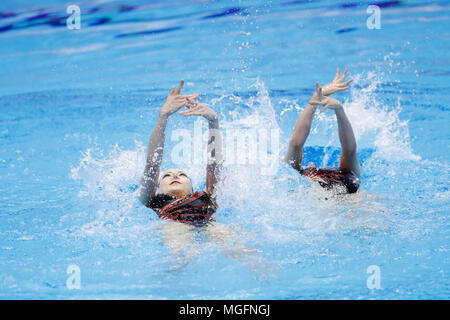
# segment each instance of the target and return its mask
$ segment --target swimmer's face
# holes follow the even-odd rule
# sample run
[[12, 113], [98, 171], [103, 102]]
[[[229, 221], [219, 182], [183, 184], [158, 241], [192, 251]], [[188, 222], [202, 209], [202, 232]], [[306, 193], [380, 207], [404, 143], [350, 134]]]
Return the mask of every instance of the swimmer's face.
[[165, 171], [162, 175], [159, 184], [161, 193], [166, 194], [172, 194], [178, 196], [184, 196], [188, 194], [192, 191], [192, 183], [185, 171], [180, 169], [170, 169]]

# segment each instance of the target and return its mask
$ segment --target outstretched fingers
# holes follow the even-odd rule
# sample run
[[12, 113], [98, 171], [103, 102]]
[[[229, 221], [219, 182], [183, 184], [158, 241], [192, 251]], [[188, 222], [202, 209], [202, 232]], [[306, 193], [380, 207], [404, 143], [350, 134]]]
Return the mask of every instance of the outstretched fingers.
[[338, 66], [336, 70], [336, 74], [334, 80], [335, 81], [337, 81], [339, 79], [340, 71]]
[[351, 79], [347, 81], [342, 85], [347, 86], [354, 80], [352, 79]]
[[336, 90], [339, 92], [340, 91], [344, 91], [348, 89], [349, 89], [349, 85], [353, 80], [351, 79], [349, 80], [344, 83], [340, 83], [338, 88], [337, 86]]
[[348, 70], [346, 68], [344, 72], [342, 75], [339, 79], [341, 82], [344, 81], [345, 78], [347, 74]]
[[175, 92], [176, 94], [180, 94], [182, 89], [184, 85], [184, 80], [181, 80], [177, 89]]

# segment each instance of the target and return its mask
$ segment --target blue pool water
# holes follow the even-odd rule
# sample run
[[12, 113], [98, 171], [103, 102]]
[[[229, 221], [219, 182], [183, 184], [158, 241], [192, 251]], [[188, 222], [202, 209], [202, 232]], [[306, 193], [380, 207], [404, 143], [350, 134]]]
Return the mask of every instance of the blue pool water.
[[[81, 3], [81, 30], [66, 28], [66, 1], [1, 1], [0, 7], [0, 298], [53, 299], [131, 298], [145, 299], [448, 299], [450, 295], [449, 218], [449, 173], [450, 1], [379, 1], [381, 29], [367, 28], [369, 1], [319, 1], [93, 1]], [[223, 226], [212, 238], [203, 230], [174, 230], [182, 253], [171, 252], [166, 237], [172, 225], [158, 220], [154, 212], [138, 203], [136, 190], [144, 165], [147, 142], [166, 94], [181, 79], [185, 79], [184, 93], [201, 93], [201, 101], [211, 105], [219, 115], [224, 136], [240, 130], [262, 129], [279, 135], [279, 146], [269, 144], [273, 167], [263, 175], [260, 163], [229, 161], [225, 165], [226, 178], [219, 192], [218, 223]], [[363, 172], [361, 191], [356, 195], [338, 198], [328, 196], [281, 163], [293, 127], [317, 80], [323, 85], [333, 79], [336, 67], [347, 68], [353, 81], [350, 91], [334, 95], [343, 102], [358, 140], [358, 152]], [[339, 151], [337, 128], [332, 111], [317, 116], [305, 150], [305, 161], [327, 166], [337, 166]], [[193, 178], [196, 188], [204, 187], [204, 160], [176, 163], [170, 155], [178, 141], [170, 134], [176, 127], [193, 133], [198, 122], [175, 115], [169, 120], [164, 167], [183, 166]], [[67, 285], [69, 265], [79, 266], [80, 288], [71, 290]], [[369, 266], [379, 267], [380, 289], [368, 288]], [[251, 146], [239, 143], [232, 155], [245, 154]]]

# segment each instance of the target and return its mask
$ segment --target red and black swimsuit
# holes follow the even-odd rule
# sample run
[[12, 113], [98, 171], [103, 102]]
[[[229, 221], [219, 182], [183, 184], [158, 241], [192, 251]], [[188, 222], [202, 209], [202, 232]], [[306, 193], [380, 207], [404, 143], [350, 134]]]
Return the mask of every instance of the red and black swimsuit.
[[308, 167], [308, 168], [299, 170], [302, 176], [306, 176], [313, 180], [318, 182], [325, 189], [329, 190], [337, 186], [342, 186], [346, 188], [347, 193], [356, 193], [360, 185], [360, 179], [356, 176], [350, 171], [346, 169], [342, 168], [327, 168]]
[[201, 225], [213, 220], [212, 216], [215, 212], [217, 208], [217, 204], [212, 200], [209, 194], [204, 191], [200, 191], [181, 197], [177, 197], [173, 195], [165, 194], [160, 194], [155, 196], [150, 203], [149, 207], [153, 209], [158, 214], [159, 218], [167, 220], [175, 220], [181, 222], [193, 224], [197, 225]]

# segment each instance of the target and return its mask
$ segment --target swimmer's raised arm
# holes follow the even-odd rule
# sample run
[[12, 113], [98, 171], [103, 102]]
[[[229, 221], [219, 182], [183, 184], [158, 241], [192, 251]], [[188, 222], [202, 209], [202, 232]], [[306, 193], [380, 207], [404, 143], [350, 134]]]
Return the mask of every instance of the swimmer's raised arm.
[[361, 171], [357, 155], [357, 146], [352, 127], [346, 115], [341, 103], [335, 99], [326, 96], [328, 96], [336, 92], [347, 90], [349, 85], [352, 80], [344, 81], [347, 74], [347, 68], [341, 76], [339, 74], [339, 68], [337, 68], [334, 80], [329, 84], [325, 85], [322, 89], [323, 96], [325, 96], [321, 104], [324, 106], [321, 110], [322, 113], [326, 108], [334, 109], [338, 123], [339, 137], [342, 150], [339, 167], [344, 168], [354, 173], [358, 177], [360, 177]]
[[154, 196], [156, 192], [165, 143], [165, 133], [168, 117], [176, 112], [184, 106], [188, 104], [188, 99], [192, 101], [198, 98], [199, 94], [185, 95], [180, 95], [184, 82], [182, 79], [177, 89], [173, 88], [171, 91], [159, 113], [159, 116], [149, 141], [146, 164], [143, 175], [140, 181], [140, 190], [139, 199], [143, 204], [147, 206]]
[[313, 118], [316, 110], [319, 103], [317, 96], [322, 96], [321, 90], [316, 83], [316, 91], [303, 111], [297, 121], [293, 131], [287, 153], [284, 160], [289, 164], [295, 169], [299, 171], [301, 170], [301, 167], [303, 155], [303, 147], [306, 140], [310, 132]]
[[334, 110], [337, 118], [339, 135], [342, 151], [341, 153], [339, 167], [346, 169], [352, 172], [355, 176], [359, 178], [361, 174], [360, 166], [357, 154], [357, 145], [353, 130], [350, 122], [347, 117], [342, 104], [338, 100], [328, 97], [323, 97], [320, 102], [323, 107], [320, 112], [322, 112], [328, 108]]
[[208, 155], [206, 171], [206, 191], [211, 195], [213, 195], [214, 190], [219, 180], [223, 161], [222, 146], [222, 136], [220, 130], [218, 117], [215, 111], [203, 104], [194, 102], [190, 98], [187, 107], [190, 109], [179, 113], [185, 116], [203, 116], [208, 122], [209, 127], [208, 150], [207, 148]]

